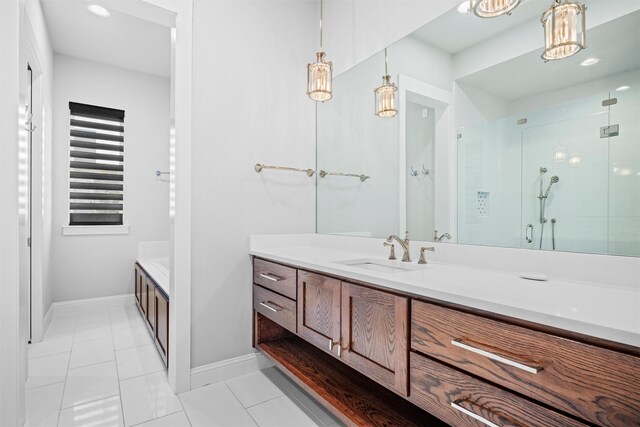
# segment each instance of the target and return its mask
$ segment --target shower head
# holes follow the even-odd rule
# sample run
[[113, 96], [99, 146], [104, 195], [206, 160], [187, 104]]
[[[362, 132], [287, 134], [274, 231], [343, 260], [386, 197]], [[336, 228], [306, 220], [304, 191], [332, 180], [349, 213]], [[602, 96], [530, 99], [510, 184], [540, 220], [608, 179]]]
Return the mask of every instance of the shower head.
[[545, 198], [549, 195], [551, 188], [553, 184], [559, 182], [559, 177], [554, 175], [554, 176], [551, 177], [550, 182], [548, 186], [544, 195], [544, 199]]
[[540, 167], [540, 170], [539, 170], [541, 174], [543, 174], [547, 172], [547, 168], [543, 167]]

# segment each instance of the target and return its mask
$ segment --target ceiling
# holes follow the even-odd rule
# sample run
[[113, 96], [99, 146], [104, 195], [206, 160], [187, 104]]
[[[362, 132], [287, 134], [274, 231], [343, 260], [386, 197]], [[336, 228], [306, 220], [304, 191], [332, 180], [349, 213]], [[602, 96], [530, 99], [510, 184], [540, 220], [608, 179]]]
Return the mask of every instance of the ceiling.
[[[451, 54], [456, 54], [472, 46], [526, 22], [540, 18], [542, 14], [550, 5], [550, 0], [523, 0], [512, 14], [489, 19], [479, 18], [472, 13], [461, 14], [455, 8], [415, 31], [412, 35], [420, 40]], [[452, 29], [456, 29], [454, 36], [452, 38]]]
[[41, 0], [46, 23], [54, 52], [114, 66], [164, 77], [170, 77], [171, 51], [171, 35], [170, 28], [108, 7], [108, 2], [99, 2], [109, 9], [111, 16], [107, 18], [99, 17], [88, 11], [87, 6], [91, 4], [84, 0]]
[[[508, 102], [517, 100], [609, 76], [640, 68], [640, 10], [588, 30], [588, 48], [582, 52], [567, 59], [545, 63], [540, 57], [540, 51], [534, 51], [485, 69], [458, 80]], [[579, 66], [580, 62], [589, 57], [596, 57], [601, 59], [600, 63], [587, 67]]]

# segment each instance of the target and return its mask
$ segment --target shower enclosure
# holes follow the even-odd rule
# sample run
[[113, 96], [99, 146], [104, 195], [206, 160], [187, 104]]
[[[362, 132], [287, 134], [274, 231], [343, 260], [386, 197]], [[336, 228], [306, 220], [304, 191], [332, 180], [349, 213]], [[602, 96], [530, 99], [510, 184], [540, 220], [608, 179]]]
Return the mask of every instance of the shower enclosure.
[[458, 242], [462, 243], [634, 256], [640, 256], [640, 89], [636, 86], [606, 92], [531, 112], [522, 113], [461, 128], [458, 133]]

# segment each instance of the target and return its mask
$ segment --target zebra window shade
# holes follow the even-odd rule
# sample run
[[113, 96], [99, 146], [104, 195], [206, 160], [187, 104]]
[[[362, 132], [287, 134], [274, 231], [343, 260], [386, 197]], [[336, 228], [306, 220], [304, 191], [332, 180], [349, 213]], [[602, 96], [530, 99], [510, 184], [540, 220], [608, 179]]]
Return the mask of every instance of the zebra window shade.
[[84, 226], [123, 225], [124, 177], [124, 122], [125, 112], [121, 110], [70, 102], [70, 132], [69, 219], [69, 226]]

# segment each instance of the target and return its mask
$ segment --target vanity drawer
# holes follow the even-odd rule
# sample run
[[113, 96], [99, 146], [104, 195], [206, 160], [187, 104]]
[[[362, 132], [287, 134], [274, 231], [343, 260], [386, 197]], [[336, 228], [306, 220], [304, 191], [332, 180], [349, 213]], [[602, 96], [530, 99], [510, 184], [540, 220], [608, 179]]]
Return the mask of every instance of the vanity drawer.
[[573, 341], [544, 333], [414, 300], [412, 304], [411, 339], [411, 348], [464, 370], [571, 414], [599, 425], [612, 426], [638, 425], [640, 421], [640, 358]]
[[283, 296], [273, 292], [260, 286], [253, 285], [253, 306], [255, 310], [283, 327], [295, 333], [296, 331], [296, 302]]
[[497, 426], [576, 427], [585, 425], [570, 418], [538, 405], [505, 390], [474, 378], [456, 369], [450, 368], [440, 363], [415, 353], [410, 352], [410, 401], [449, 424], [457, 427], [468, 426], [486, 426], [492, 423]]
[[253, 282], [257, 284], [272, 290], [294, 300], [296, 299], [297, 285], [297, 271], [296, 269], [256, 258], [254, 259]]

